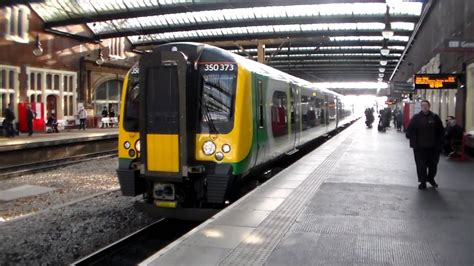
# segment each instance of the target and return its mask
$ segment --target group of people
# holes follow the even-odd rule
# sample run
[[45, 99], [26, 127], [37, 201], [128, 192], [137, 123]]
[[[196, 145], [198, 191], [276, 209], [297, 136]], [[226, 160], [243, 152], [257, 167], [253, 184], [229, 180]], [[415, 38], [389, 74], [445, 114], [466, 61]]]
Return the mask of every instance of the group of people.
[[[17, 129], [15, 127], [15, 122], [14, 122], [16, 118], [14, 112], [13, 112], [11, 104], [9, 104], [4, 113], [5, 117], [2, 123], [3, 128], [5, 129], [6, 135], [6, 136], [10, 138], [14, 138], [18, 133]], [[27, 124], [28, 136], [32, 136], [33, 132], [33, 121], [36, 117], [36, 113], [32, 110], [31, 105], [27, 104], [26, 116]]]
[[448, 117], [446, 129], [444, 128], [441, 120], [438, 115], [430, 111], [430, 102], [424, 99], [421, 103], [421, 111], [413, 116], [406, 130], [406, 136], [410, 141], [410, 147], [413, 148], [419, 185], [418, 189], [427, 189], [426, 183], [428, 183], [433, 187], [438, 187], [435, 178], [437, 171], [437, 165], [439, 161], [440, 155], [444, 147], [444, 152], [449, 156], [454, 155], [453, 144], [454, 142], [462, 140], [463, 136], [463, 128], [456, 124], [456, 119], [452, 116]]
[[[12, 138], [18, 133], [15, 127], [15, 114], [12, 109], [10, 103], [6, 109], [5, 107], [4, 114], [4, 119], [2, 125], [7, 137]], [[36, 117], [36, 112], [32, 109], [30, 104], [27, 104], [26, 117], [28, 136], [33, 136], [33, 121]], [[58, 122], [57, 118], [54, 112], [50, 112], [47, 116], [46, 126], [49, 127], [48, 132], [52, 132], [59, 133]], [[79, 118], [79, 130], [83, 129], [84, 131], [86, 128], [87, 112], [83, 106], [81, 106], [76, 116]], [[106, 126], [113, 126], [113, 119], [111, 119], [115, 117], [115, 112], [112, 107], [109, 112], [105, 106], [102, 112], [102, 118], [109, 118], [109, 123], [102, 123], [102, 129]]]
[[108, 127], [113, 127], [113, 118], [115, 117], [115, 113], [114, 108], [111, 108], [110, 111], [108, 111], [106, 106], [104, 106], [101, 114], [102, 116], [102, 124], [101, 128]]
[[393, 118], [393, 121], [394, 125], [397, 130], [398, 131], [402, 131], [403, 119], [403, 114], [401, 110], [397, 107], [396, 109], [392, 111], [392, 109], [388, 107], [379, 111], [379, 117], [378, 130], [381, 132], [385, 132], [386, 128], [390, 127], [391, 122]]

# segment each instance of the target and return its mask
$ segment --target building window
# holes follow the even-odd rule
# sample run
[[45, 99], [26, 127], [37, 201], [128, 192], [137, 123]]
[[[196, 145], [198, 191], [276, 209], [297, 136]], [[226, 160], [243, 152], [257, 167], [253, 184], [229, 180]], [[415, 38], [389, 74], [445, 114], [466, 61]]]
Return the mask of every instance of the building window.
[[19, 83], [18, 78], [20, 69], [17, 67], [4, 65], [0, 65], [0, 121], [4, 121], [3, 120], [4, 113], [9, 104], [12, 104], [12, 109], [17, 117], [17, 110], [16, 105], [19, 93]]
[[119, 37], [121, 38], [111, 38], [109, 44], [110, 44], [109, 49], [109, 57], [114, 58], [121, 59], [125, 58], [125, 38], [123, 37]]
[[45, 114], [56, 114], [58, 119], [72, 118], [76, 104], [74, 100], [77, 96], [76, 95], [77, 86], [76, 81], [77, 74], [75, 72], [28, 67], [26, 68], [30, 86], [27, 91], [30, 101], [43, 102], [45, 110], [43, 110]]
[[113, 108], [117, 116], [119, 108], [121, 89], [124, 81], [118, 80], [110, 80], [103, 83], [97, 87], [95, 94], [94, 101], [93, 101], [95, 108], [95, 114], [100, 115], [101, 111], [102, 111], [104, 106], [110, 111]]
[[28, 43], [29, 41], [28, 35], [29, 27], [29, 19], [30, 11], [28, 7], [24, 5], [17, 5], [10, 7], [5, 7], [5, 16], [6, 20], [5, 27], [5, 39], [23, 43]]

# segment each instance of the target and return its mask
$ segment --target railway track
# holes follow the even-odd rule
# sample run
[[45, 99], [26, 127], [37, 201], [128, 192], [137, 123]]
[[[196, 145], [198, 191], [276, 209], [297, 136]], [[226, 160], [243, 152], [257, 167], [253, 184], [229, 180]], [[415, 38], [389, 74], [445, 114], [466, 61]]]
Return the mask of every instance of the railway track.
[[90, 255], [70, 264], [72, 265], [136, 265], [152, 255], [167, 245], [197, 226], [201, 222], [185, 221], [163, 218], [146, 227], [127, 236], [105, 247]]
[[36, 162], [21, 164], [14, 165], [12, 166], [0, 167], [0, 180], [22, 175], [35, 173], [42, 172], [53, 169], [77, 163], [93, 160], [105, 158], [113, 157], [117, 156], [117, 150], [110, 150], [112, 151], [97, 152], [87, 153], [79, 155], [65, 157], [65, 158]]

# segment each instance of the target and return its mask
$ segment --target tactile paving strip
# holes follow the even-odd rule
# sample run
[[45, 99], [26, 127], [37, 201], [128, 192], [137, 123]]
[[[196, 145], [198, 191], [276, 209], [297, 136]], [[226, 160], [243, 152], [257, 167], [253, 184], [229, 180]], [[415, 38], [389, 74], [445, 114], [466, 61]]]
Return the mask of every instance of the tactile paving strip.
[[267, 259], [301, 212], [306, 202], [311, 199], [325, 179], [326, 179], [336, 163], [346, 151], [354, 139], [349, 133], [345, 140], [340, 143], [335, 149], [301, 184], [287, 199], [260, 224], [248, 238], [250, 241], [245, 241], [239, 244], [219, 265], [263, 265]]

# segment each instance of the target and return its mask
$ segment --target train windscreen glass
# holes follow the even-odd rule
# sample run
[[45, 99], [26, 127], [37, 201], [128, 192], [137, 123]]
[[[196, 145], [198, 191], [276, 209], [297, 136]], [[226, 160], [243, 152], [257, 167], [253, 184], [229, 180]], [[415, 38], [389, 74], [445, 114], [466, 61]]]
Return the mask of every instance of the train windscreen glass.
[[[200, 105], [200, 111], [201, 133], [226, 133], [230, 132], [233, 126], [234, 109], [236, 85], [236, 75], [234, 71], [202, 71], [202, 88]], [[235, 68], [232, 64], [232, 70]]]
[[125, 130], [131, 132], [139, 132], [139, 91], [140, 93], [139, 86], [139, 79], [138, 70], [134, 71], [135, 67], [134, 67], [131, 72], [128, 80], [126, 96], [125, 104], [124, 108], [125, 108], [123, 124]]

